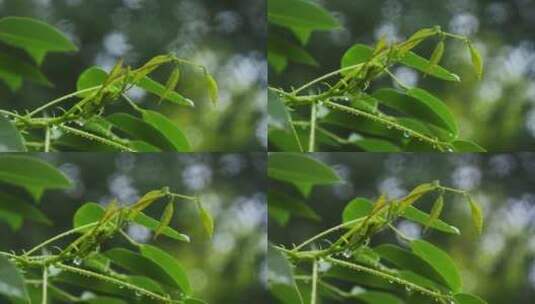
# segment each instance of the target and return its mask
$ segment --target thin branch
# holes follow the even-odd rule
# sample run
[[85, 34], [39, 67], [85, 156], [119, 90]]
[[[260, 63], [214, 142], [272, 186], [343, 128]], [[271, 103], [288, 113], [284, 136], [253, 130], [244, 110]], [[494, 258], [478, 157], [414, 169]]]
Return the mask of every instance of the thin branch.
[[318, 274], [318, 261], [314, 259], [313, 263], [312, 280], [311, 299], [310, 303], [312, 304], [316, 304], [317, 302], [317, 294]]
[[85, 93], [95, 91], [101, 88], [103, 86], [101, 85], [77, 91], [61, 97], [51, 101], [40, 107], [31, 112], [27, 115], [27, 118], [30, 118], [36, 114], [50, 107], [60, 103], [71, 98], [75, 98], [78, 94]]
[[316, 110], [317, 106], [316, 103], [312, 103], [311, 106], [311, 111], [310, 126], [310, 130], [309, 143], [308, 152], [314, 152], [315, 143], [315, 139], [316, 119]]
[[364, 220], [364, 218], [357, 218], [359, 219], [352, 220], [333, 227], [322, 232], [306, 240], [302, 243], [291, 250], [293, 252], [297, 252], [297, 251], [305, 246], [310, 243], [329, 234], [352, 225], [359, 222]]
[[130, 152], [136, 152], [136, 151], [120, 143], [101, 137], [81, 130], [73, 128], [64, 125], [60, 125], [57, 127], [75, 135], [99, 142], [119, 149], [123, 151]]
[[67, 265], [61, 263], [57, 263], [55, 267], [84, 276], [91, 277], [100, 280], [104, 281], [133, 290], [139, 293], [166, 303], [183, 303], [183, 301], [172, 300], [168, 298], [145, 289], [118, 279], [104, 275], [88, 270]]
[[405, 286], [406, 287], [437, 299], [449, 299], [452, 297], [449, 295], [440, 293], [440, 292], [422, 287], [413, 283], [388, 273], [379, 270], [356, 264], [330, 257], [327, 257], [325, 260], [333, 264], [353, 270], [363, 272], [380, 277], [390, 282]]
[[47, 267], [48, 266], [44, 265], [43, 270], [43, 275], [42, 294], [42, 304], [47, 304], [47, 300], [48, 296], [47, 294], [48, 290], [48, 274]]
[[57, 235], [39, 244], [28, 251], [22, 256], [28, 256], [30, 255], [41, 248], [62, 238], [89, 228], [96, 226], [99, 222], [95, 222], [93, 223], [87, 224], [70, 230]]

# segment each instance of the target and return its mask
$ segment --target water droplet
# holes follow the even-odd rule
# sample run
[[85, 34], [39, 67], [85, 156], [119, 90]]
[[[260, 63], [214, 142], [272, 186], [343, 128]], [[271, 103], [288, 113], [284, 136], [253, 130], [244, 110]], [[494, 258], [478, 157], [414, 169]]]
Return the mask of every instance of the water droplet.
[[143, 295], [140, 291], [136, 290], [135, 293], [136, 297], [141, 297]]
[[453, 148], [449, 147], [447, 148], [447, 152], [454, 152]]
[[411, 136], [411, 135], [408, 131], [404, 131], [403, 133], [403, 137], [408, 138], [412, 137]]
[[73, 261], [74, 264], [78, 266], [82, 264], [82, 259], [78, 257], [76, 257]]
[[342, 255], [346, 258], [350, 258], [352, 255], [352, 251], [348, 249], [344, 250], [346, 251], [343, 251]]
[[326, 261], [322, 259], [318, 261], [318, 271], [321, 272], [327, 272], [332, 267], [331, 263]]
[[392, 280], [388, 280], [388, 283], [393, 284], [395, 282]]

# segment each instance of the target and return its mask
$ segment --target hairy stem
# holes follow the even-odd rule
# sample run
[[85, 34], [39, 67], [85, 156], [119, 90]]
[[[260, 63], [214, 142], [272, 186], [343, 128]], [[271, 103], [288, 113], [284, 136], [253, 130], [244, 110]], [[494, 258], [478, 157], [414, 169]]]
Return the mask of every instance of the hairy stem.
[[432, 297], [437, 299], [450, 298], [450, 296], [446, 294], [443, 294], [437, 291], [425, 288], [388, 273], [361, 265], [352, 263], [334, 258], [328, 256], [325, 260], [333, 264], [356, 271], [360, 271], [363, 272], [380, 277], [390, 282], [399, 284], [406, 287], [421, 293]]
[[60, 239], [70, 235], [95, 226], [99, 223], [95, 222], [93, 223], [87, 224], [70, 230], [57, 235], [39, 244], [28, 251], [24, 253], [24, 256], [28, 256], [47, 245], [52, 243]]
[[313, 261], [312, 281], [311, 299], [310, 303], [312, 304], [316, 304], [317, 302], [317, 294], [318, 274], [318, 261], [316, 260]]
[[311, 106], [311, 111], [310, 126], [310, 130], [309, 143], [308, 152], [314, 152], [315, 142], [316, 119], [316, 110], [317, 106], [316, 103], [312, 103]]
[[46, 264], [43, 268], [43, 275], [42, 294], [42, 304], [47, 304], [47, 300], [48, 296], [47, 294], [48, 290], [48, 273]]

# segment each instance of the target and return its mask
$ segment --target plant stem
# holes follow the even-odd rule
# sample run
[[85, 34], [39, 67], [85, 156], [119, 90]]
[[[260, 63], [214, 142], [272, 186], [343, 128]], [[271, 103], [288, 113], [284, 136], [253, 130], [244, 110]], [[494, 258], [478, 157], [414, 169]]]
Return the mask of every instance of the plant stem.
[[194, 196], [189, 196], [181, 194], [173, 193], [169, 193], [168, 195], [172, 197], [178, 198], [181, 199], [189, 200], [194, 201], [198, 201], [199, 199], [198, 197]]
[[45, 137], [44, 148], [44, 152], [49, 152], [50, 150], [50, 128], [48, 125], [45, 130]]
[[347, 67], [339, 69], [324, 75], [311, 81], [299, 88], [293, 91], [292, 94], [295, 95], [305, 89], [309, 87], [326, 79], [330, 78], [339, 74], [345, 71], [347, 71], [355, 69], [359, 67], [363, 66], [362, 62], [361, 64], [354, 65]]
[[136, 152], [136, 151], [122, 144], [102, 137], [80, 130], [63, 125], [58, 125], [59, 128], [76, 135], [105, 144], [119, 149], [123, 151], [130, 152]]
[[60, 263], [56, 264], [56, 266], [61, 269], [75, 273], [84, 276], [91, 277], [127, 288], [163, 302], [166, 303], [183, 303], [183, 301], [178, 301], [167, 298], [155, 293], [145, 289], [118, 279], [100, 274], [92, 271], [71, 266]]
[[309, 143], [308, 152], [314, 152], [315, 143], [315, 139], [316, 119], [316, 107], [317, 107], [316, 103], [312, 103], [311, 106], [311, 111], [310, 126], [310, 130]]
[[394, 128], [399, 130], [412, 136], [420, 140], [425, 141], [431, 144], [433, 148], [437, 149], [442, 152], [444, 151], [443, 146], [448, 146], [449, 144], [430, 137], [415, 131], [411, 129], [397, 123], [397, 122], [380, 117], [370, 113], [354, 108], [349, 107], [342, 105], [329, 101], [324, 101], [325, 105], [334, 109], [340, 110], [356, 116], [362, 115], [364, 117], [375, 121], [385, 125], [390, 128]]
[[316, 260], [313, 261], [312, 281], [311, 299], [310, 303], [312, 304], [316, 304], [317, 302], [317, 293], [318, 273], [318, 261]]
[[47, 294], [48, 286], [48, 276], [47, 267], [48, 266], [44, 265], [43, 270], [43, 276], [42, 295], [42, 304], [47, 304], [47, 300], [48, 296]]
[[357, 218], [359, 219], [352, 220], [339, 225], [335, 226], [320, 233], [306, 240], [302, 243], [296, 247], [291, 250], [292, 252], [296, 252], [308, 244], [324, 236], [341, 229], [347, 227], [364, 220], [364, 218]]
[[97, 86], [77, 91], [61, 97], [51, 101], [44, 105], [36, 109], [28, 114], [27, 117], [30, 118], [36, 114], [50, 107], [69, 99], [77, 96], [78, 94], [90, 92], [100, 89], [103, 86], [99, 85], [101, 86]]
[[449, 298], [451, 296], [440, 293], [440, 292], [425, 288], [403, 279], [385, 272], [364, 266], [329, 257], [325, 259], [332, 264], [347, 268], [352, 270], [365, 272], [382, 278], [390, 282], [399, 284], [419, 292], [437, 299]]
[[97, 225], [98, 221], [93, 223], [87, 224], [70, 230], [57, 235], [41, 243], [29, 250], [29, 251], [25, 252], [23, 256], [27, 256], [26, 257], [30, 255], [34, 252], [45, 246], [58, 240], [69, 235], [79, 232], [85, 229], [90, 228]]

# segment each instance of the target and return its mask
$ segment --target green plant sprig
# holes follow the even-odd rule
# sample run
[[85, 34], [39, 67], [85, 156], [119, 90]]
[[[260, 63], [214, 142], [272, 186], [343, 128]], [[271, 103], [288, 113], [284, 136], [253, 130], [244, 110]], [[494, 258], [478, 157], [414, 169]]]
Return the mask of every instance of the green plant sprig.
[[[190, 201], [202, 208], [199, 197], [171, 192], [169, 188], [165, 187], [159, 190], [154, 190], [145, 194], [136, 203], [129, 205], [123, 205], [114, 200], [106, 208], [100, 218], [93, 222], [75, 227], [46, 240], [19, 255], [13, 252], [6, 252], [0, 251], [0, 255], [5, 257], [19, 268], [24, 270], [41, 269], [42, 273], [42, 280], [36, 280], [27, 279], [27, 283], [42, 285], [42, 292], [43, 304], [47, 304], [48, 289], [61, 290], [51, 284], [51, 280], [47, 270], [52, 267], [110, 283], [163, 303], [184, 303], [188, 298], [187, 294], [178, 299], [172, 299], [169, 294], [159, 294], [121, 279], [120, 275], [110, 270], [106, 273], [102, 273], [87, 269], [81, 267], [82, 261], [87, 258], [99, 253], [101, 244], [117, 235], [124, 237], [131, 245], [141, 248], [142, 244], [135, 241], [122, 230], [129, 223], [134, 222], [141, 212], [159, 200], [167, 198], [170, 204], [175, 204], [176, 200]], [[82, 234], [63, 248], [52, 247], [61, 251], [56, 254], [49, 254], [45, 249], [54, 243], [74, 234]], [[155, 231], [155, 237], [167, 228], [172, 214], [167, 214], [171, 209], [166, 208], [161, 221]], [[206, 211], [202, 209], [201, 221], [204, 221], [207, 215]], [[34, 255], [40, 251], [46, 252], [42, 255]], [[72, 299], [76, 299], [76, 296], [68, 295]], [[165, 222], [164, 218], [170, 219]]]
[[[443, 31], [439, 26], [418, 31], [405, 41], [389, 45], [383, 38], [379, 41], [370, 56], [357, 64], [343, 67], [312, 80], [296, 89], [286, 91], [282, 89], [272, 87], [268, 88], [277, 94], [285, 106], [289, 108], [304, 106], [310, 106], [310, 121], [308, 134], [309, 140], [307, 152], [314, 152], [315, 148], [316, 129], [320, 127], [322, 122], [316, 116], [317, 106], [322, 105], [335, 111], [347, 113], [355, 117], [362, 117], [384, 126], [388, 129], [394, 129], [399, 131], [407, 137], [412, 138], [430, 145], [434, 150], [452, 152], [457, 148], [450, 142], [424, 133], [419, 130], [404, 125], [397, 121], [397, 117], [384, 113], [378, 109], [364, 109], [342, 104], [337, 101], [346, 99], [350, 96], [364, 95], [369, 90], [371, 83], [386, 75], [390, 76], [404, 92], [408, 92], [411, 88], [404, 84], [390, 72], [390, 68], [402, 62], [416, 46], [428, 39], [437, 37], [439, 42], [427, 64], [424, 74], [429, 74], [433, 69], [437, 68], [443, 55], [445, 39], [451, 39], [460, 41], [468, 45], [477, 75], [481, 78], [482, 70], [482, 64], [480, 55], [467, 37]], [[316, 88], [312, 94], [303, 94], [304, 90], [310, 89], [320, 83], [324, 85]], [[333, 78], [339, 78], [331, 85], [325, 82]], [[301, 147], [300, 141], [293, 129], [294, 136]]]
[[[442, 197], [447, 193], [460, 196], [466, 199], [472, 212], [472, 218], [477, 229], [480, 233], [483, 220], [480, 208], [475, 202], [468, 191], [440, 185], [439, 181], [418, 185], [407, 195], [398, 199], [387, 199], [383, 194], [374, 204], [366, 215], [362, 214], [352, 219], [323, 231], [313, 236], [290, 249], [279, 246], [272, 246], [283, 253], [293, 265], [308, 263], [312, 265], [310, 275], [296, 275], [296, 279], [308, 281], [311, 285], [310, 304], [316, 303], [318, 295], [318, 286], [322, 286], [334, 292], [343, 298], [350, 298], [355, 295], [344, 291], [328, 282], [328, 277], [323, 277], [318, 270], [318, 262], [324, 262], [347, 269], [351, 271], [362, 272], [382, 279], [390, 283], [399, 285], [434, 299], [438, 302], [447, 304], [456, 302], [453, 294], [440, 289], [420, 285], [399, 276], [396, 269], [391, 269], [379, 263], [372, 265], [359, 263], [358, 256], [361, 249], [367, 247], [370, 240], [378, 233], [386, 229], [390, 229], [404, 240], [408, 242], [413, 241], [395, 228], [394, 222], [404, 215], [405, 211], [426, 195], [436, 194], [439, 198], [435, 202], [428, 220], [424, 223], [426, 228], [431, 226], [439, 219], [442, 208]], [[327, 236], [346, 230], [331, 242]], [[318, 249], [314, 243], [329, 244], [325, 249]], [[312, 249], [304, 249], [308, 246]]]
[[[135, 69], [124, 65], [121, 59], [110, 72], [104, 75], [97, 73], [106, 73], [101, 71], [89, 75], [91, 83], [99, 84], [88, 87], [84, 86], [76, 91], [50, 101], [24, 115], [12, 111], [0, 110], [0, 114], [7, 117], [15, 128], [22, 134], [27, 134], [34, 130], [43, 130], [44, 137], [42, 142], [44, 146], [30, 145], [35, 148], [42, 148], [42, 151], [48, 152], [53, 149], [54, 141], [51, 137], [52, 130], [58, 130], [123, 151], [136, 152], [136, 148], [129, 145], [129, 141], [116, 136], [110, 132], [104, 134], [97, 132], [90, 132], [83, 126], [88, 122], [101, 117], [105, 113], [108, 106], [119, 101], [121, 97], [139, 113], [143, 114], [145, 110], [133, 102], [125, 93], [134, 86], [139, 86], [160, 96], [160, 102], [173, 94], [173, 102], [185, 106], [194, 107], [194, 102], [187, 98], [182, 96], [174, 91], [180, 76], [178, 65], [188, 65], [201, 71], [208, 83], [208, 87], [213, 101], [217, 98], [217, 83], [204, 67], [185, 59], [179, 58], [172, 54], [156, 56], [140, 67]], [[161, 86], [147, 76], [164, 65], [173, 65], [173, 72], [165, 86]], [[74, 99], [79, 99], [73, 105], [66, 109], [59, 106]], [[48, 117], [49, 113], [60, 113], [60, 114]]]

